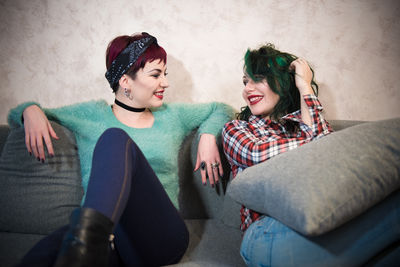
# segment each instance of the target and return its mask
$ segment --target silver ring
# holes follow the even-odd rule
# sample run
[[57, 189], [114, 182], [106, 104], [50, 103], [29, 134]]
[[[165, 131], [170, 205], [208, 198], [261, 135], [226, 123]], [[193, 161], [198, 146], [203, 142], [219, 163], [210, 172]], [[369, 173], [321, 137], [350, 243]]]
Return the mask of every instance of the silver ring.
[[211, 166], [213, 168], [217, 168], [219, 166], [219, 162], [214, 162], [216, 163], [212, 163]]

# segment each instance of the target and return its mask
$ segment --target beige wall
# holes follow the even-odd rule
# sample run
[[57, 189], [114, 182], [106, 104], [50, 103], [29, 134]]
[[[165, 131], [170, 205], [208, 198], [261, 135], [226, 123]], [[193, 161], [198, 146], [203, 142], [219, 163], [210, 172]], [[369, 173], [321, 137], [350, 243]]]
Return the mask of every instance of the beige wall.
[[103, 98], [111, 103], [113, 96], [105, 78], [104, 54], [108, 42], [117, 35], [145, 31], [157, 36], [160, 44], [167, 50], [170, 87], [168, 91], [167, 101], [187, 101], [192, 102], [221, 101], [238, 108], [244, 104], [241, 98], [242, 57], [246, 49], [267, 42], [273, 42], [278, 48], [308, 59], [316, 71], [316, 78], [320, 85], [320, 98], [329, 119], [375, 120], [400, 116], [400, 89], [398, 83], [400, 76], [400, 19], [400, 1], [382, 0], [300, 0], [296, 1], [260, 0], [175, 0], [144, 0], [140, 1], [116, 0], [111, 1], [93, 0], [0, 0], [0, 76], [1, 80], [0, 123], [5, 123], [8, 110], [21, 102], [31, 100], [40, 102], [45, 107], [55, 107], [87, 100]]

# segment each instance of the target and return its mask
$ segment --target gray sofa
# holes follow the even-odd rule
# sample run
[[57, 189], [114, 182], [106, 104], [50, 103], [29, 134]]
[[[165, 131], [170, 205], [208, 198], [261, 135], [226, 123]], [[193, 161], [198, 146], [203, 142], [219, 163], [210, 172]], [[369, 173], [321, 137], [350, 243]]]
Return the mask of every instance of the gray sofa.
[[[2, 154], [0, 161], [0, 262], [3, 267], [13, 266], [39, 240], [57, 228], [67, 223], [69, 214], [74, 208], [79, 206], [82, 195], [79, 172], [79, 164], [74, 136], [66, 129], [53, 122], [52, 123], [60, 139], [54, 142], [56, 156], [47, 160], [45, 164], [39, 162], [27, 153], [24, 143], [24, 133], [22, 128], [11, 131], [7, 125], [0, 125], [0, 150]], [[178, 266], [245, 266], [239, 254], [239, 250], [242, 236], [238, 228], [240, 206], [227, 192], [229, 188], [229, 165], [223, 160], [225, 175], [217, 187], [213, 188], [202, 185], [199, 173], [192, 173], [196, 154], [195, 133], [187, 137], [181, 149], [179, 158], [180, 164], [180, 194], [179, 198], [181, 214], [184, 218], [190, 232], [190, 239], [189, 248]], [[397, 244], [392, 244], [369, 260], [369, 264], [373, 266], [385, 263], [385, 257], [399, 251]], [[335, 130], [340, 130], [359, 123], [354, 121], [332, 121], [332, 125]], [[231, 195], [237, 198], [236, 192]]]

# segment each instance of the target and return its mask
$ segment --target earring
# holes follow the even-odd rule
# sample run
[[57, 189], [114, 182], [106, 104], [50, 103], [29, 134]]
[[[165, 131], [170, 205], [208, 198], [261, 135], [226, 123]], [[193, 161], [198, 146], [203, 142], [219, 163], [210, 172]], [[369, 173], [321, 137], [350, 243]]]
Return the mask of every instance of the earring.
[[127, 98], [131, 100], [133, 100], [133, 98], [130, 93], [132, 91], [127, 89], [127, 88], [124, 88], [124, 93]]

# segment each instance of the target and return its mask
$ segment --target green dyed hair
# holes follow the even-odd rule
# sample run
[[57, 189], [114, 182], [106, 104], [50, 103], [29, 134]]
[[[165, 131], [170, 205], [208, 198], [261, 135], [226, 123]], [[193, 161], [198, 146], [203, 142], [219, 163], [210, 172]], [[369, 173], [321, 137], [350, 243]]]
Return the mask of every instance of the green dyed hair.
[[[295, 71], [289, 69], [291, 62], [298, 58], [294, 55], [277, 50], [273, 44], [268, 43], [255, 50], [248, 49], [244, 57], [244, 72], [255, 82], [261, 82], [266, 81], [273, 92], [279, 95], [280, 98], [270, 115], [271, 119], [275, 120], [279, 120], [282, 116], [300, 109], [300, 94], [295, 84]], [[241, 108], [241, 112], [236, 115], [238, 119], [247, 121], [251, 114], [250, 107], [246, 106]], [[311, 68], [313, 75], [311, 85], [316, 96], [318, 93], [318, 86], [314, 80], [314, 72]]]

